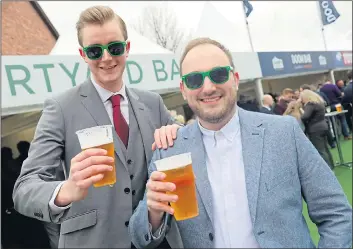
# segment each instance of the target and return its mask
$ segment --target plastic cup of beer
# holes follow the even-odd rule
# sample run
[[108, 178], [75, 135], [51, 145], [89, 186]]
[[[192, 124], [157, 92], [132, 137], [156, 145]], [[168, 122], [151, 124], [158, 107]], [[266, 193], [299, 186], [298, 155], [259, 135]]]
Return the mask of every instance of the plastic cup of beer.
[[[107, 156], [110, 157], [115, 158], [114, 151], [113, 135], [112, 130], [112, 125], [107, 125], [103, 126], [97, 126], [77, 131], [76, 133], [78, 137], [81, 148], [83, 151], [90, 148], [99, 148], [103, 149], [107, 151]], [[94, 187], [100, 187], [108, 185], [112, 187], [116, 182], [116, 176], [115, 161], [110, 164], [113, 168], [113, 170], [104, 173], [104, 177], [99, 181], [94, 184]]]
[[164, 182], [173, 182], [176, 186], [176, 190], [172, 192], [167, 192], [167, 194], [174, 194], [178, 196], [178, 200], [174, 203], [169, 203], [174, 210], [174, 216], [177, 221], [189, 219], [198, 216], [199, 212], [196, 193], [195, 178], [192, 167], [191, 153], [184, 153], [159, 160], [155, 161], [155, 163], [157, 170], [166, 174], [166, 179], [165, 177]]
[[337, 113], [338, 112], [342, 112], [342, 105], [340, 104], [336, 104], [335, 106], [336, 108]]

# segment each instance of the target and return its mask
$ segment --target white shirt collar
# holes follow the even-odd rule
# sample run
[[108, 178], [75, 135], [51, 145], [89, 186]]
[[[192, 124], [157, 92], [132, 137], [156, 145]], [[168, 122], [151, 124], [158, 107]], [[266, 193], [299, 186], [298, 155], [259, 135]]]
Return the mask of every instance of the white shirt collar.
[[240, 128], [240, 125], [238, 111], [236, 107], [235, 113], [231, 120], [223, 127], [218, 131], [214, 131], [203, 128], [198, 119], [198, 124], [203, 136], [206, 136], [214, 138], [216, 133], [223, 133], [226, 139], [232, 142], [235, 137], [235, 135], [239, 132]]
[[95, 81], [93, 76], [91, 74], [90, 78], [100, 97], [103, 103], [105, 103], [111, 96], [119, 94], [122, 95], [124, 100], [127, 100], [126, 92], [126, 88], [124, 82], [123, 83], [121, 88], [120, 91], [114, 93], [102, 87]]
[[269, 110], [271, 110], [271, 108], [267, 106], [264, 105], [262, 106]]

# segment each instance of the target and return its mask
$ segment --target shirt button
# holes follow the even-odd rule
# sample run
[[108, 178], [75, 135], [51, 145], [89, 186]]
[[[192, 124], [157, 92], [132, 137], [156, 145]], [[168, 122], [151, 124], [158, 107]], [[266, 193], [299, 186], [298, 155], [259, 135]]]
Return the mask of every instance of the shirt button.
[[209, 233], [209, 238], [212, 242], [213, 241], [213, 237], [214, 238], [212, 233]]
[[126, 227], [128, 227], [129, 223], [129, 221], [126, 221], [125, 224]]
[[127, 195], [128, 194], [130, 193], [130, 189], [129, 188], [125, 188], [124, 191]]
[[127, 163], [129, 166], [132, 162], [132, 160], [130, 159], [129, 160], [128, 158]]
[[136, 191], [134, 190], [132, 190], [132, 195], [135, 195]]

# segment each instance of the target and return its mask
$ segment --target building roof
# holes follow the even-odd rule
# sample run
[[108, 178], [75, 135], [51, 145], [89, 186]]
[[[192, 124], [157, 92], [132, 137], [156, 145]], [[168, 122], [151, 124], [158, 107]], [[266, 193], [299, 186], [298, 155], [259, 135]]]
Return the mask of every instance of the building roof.
[[37, 2], [38, 1], [30, 1], [30, 3], [32, 6], [37, 12], [41, 18], [48, 28], [49, 30], [55, 38], [57, 41], [59, 37], [59, 33], [58, 32], [52, 23], [49, 19], [47, 15], [46, 15], [44, 11]]

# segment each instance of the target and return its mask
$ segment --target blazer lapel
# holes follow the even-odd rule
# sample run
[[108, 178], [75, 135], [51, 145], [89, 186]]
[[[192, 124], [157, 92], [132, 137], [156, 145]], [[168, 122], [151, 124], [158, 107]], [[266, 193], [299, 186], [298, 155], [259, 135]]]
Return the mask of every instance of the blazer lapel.
[[[87, 110], [99, 126], [102, 125], [112, 125], [111, 121], [106, 110], [102, 101], [98, 93], [90, 79], [89, 79], [83, 84], [82, 84], [80, 89], [81, 101]], [[120, 159], [126, 169], [127, 169], [126, 160], [123, 150], [127, 151], [117, 134], [113, 127], [113, 136], [114, 142], [115, 152]]]
[[206, 155], [201, 132], [198, 126], [198, 122], [194, 122], [187, 131], [183, 134], [183, 138], [190, 140], [186, 145], [185, 151], [191, 152], [192, 160], [192, 165], [194, 173], [196, 177], [196, 186], [200, 196], [203, 204], [210, 219], [213, 225], [212, 195], [212, 191], [208, 176], [207, 170], [206, 159]]
[[152, 157], [152, 152], [151, 148], [152, 146], [151, 141], [154, 141], [154, 134], [153, 132], [155, 128], [154, 127], [151, 122], [149, 117], [148, 112], [149, 111], [145, 105], [139, 101], [138, 102], [139, 98], [138, 95], [133, 92], [133, 89], [130, 89], [126, 88], [126, 93], [128, 97], [130, 102], [137, 121], [141, 134], [143, 142], [144, 150], [145, 151], [147, 166], [149, 163], [149, 161]]
[[241, 128], [242, 150], [244, 165], [246, 184], [247, 193], [249, 208], [252, 222], [254, 226], [256, 215], [258, 194], [259, 188], [260, 177], [262, 162], [263, 149], [264, 135], [264, 127], [262, 127], [262, 122], [257, 119], [252, 119], [251, 114], [244, 110], [238, 107], [240, 124]]

